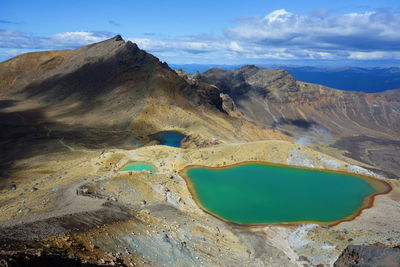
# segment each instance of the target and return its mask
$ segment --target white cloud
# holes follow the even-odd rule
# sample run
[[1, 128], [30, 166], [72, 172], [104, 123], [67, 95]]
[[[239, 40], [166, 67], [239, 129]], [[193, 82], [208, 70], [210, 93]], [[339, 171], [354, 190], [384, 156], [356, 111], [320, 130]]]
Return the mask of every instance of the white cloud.
[[399, 49], [400, 39], [400, 13], [395, 13], [383, 10], [363, 13], [352, 13], [335, 16], [323, 16], [317, 17], [291, 13], [283, 9], [280, 9], [267, 14], [264, 18], [260, 19], [255, 18], [243, 21], [236, 26], [226, 29], [225, 34], [230, 39], [272, 46], [301, 47], [317, 49], [348, 49], [371, 50], [381, 49], [386, 50]]
[[165, 39], [161, 40], [146, 38], [129, 38], [128, 40], [138, 44], [138, 46], [150, 52], [180, 51], [184, 51], [189, 52], [194, 54], [203, 53], [207, 53], [219, 51], [219, 52], [224, 51], [243, 52], [244, 48], [236, 41], [230, 41], [221, 36], [218, 38], [213, 37], [195, 36], [180, 38], [170, 39]]
[[0, 48], [19, 49], [47, 49], [74, 48], [92, 43], [101, 41], [110, 38], [115, 35], [111, 33], [107, 32], [95, 32], [85, 31], [67, 32], [56, 34], [52, 36], [48, 37], [35, 36], [21, 32], [17, 31], [5, 30], [0, 30]]
[[278, 9], [280, 10], [276, 10], [266, 15], [263, 20], [267, 22], [268, 23], [274, 23], [276, 22], [281, 23], [286, 21], [292, 17], [293, 17], [293, 14], [289, 12], [288, 12], [284, 9]]
[[83, 45], [102, 41], [110, 37], [110, 34], [104, 33], [96, 33], [85, 31], [77, 31], [75, 32], [70, 32], [60, 33], [55, 35], [50, 38], [51, 41], [64, 45], [72, 45], [74, 46], [79, 45]]
[[237, 43], [239, 42], [233, 41], [231, 42], [230, 42], [229, 46], [230, 50], [237, 52], [244, 52], [245, 50], [242, 46]]
[[400, 52], [377, 51], [376, 51], [372, 51], [374, 52], [350, 52], [348, 59], [363, 60], [374, 60], [387, 59], [400, 60]]

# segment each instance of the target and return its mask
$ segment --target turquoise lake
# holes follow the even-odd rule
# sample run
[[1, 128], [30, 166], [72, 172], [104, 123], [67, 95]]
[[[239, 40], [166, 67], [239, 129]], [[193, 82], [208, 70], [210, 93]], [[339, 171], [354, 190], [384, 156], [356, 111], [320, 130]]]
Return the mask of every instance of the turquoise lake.
[[181, 141], [187, 136], [177, 131], [162, 131], [152, 135], [151, 137], [159, 141], [161, 145], [164, 145], [174, 147], [180, 147], [181, 143]]
[[137, 162], [132, 162], [134, 163], [129, 163], [124, 166], [121, 170], [122, 171], [148, 171], [157, 172], [157, 168], [156, 167], [152, 165], [147, 163]]
[[187, 179], [194, 195], [199, 205], [208, 212], [227, 221], [242, 224], [283, 223], [291, 223], [308, 221], [324, 223], [335, 222], [355, 215], [369, 203], [367, 199], [375, 194], [387, 191], [388, 186], [385, 182], [349, 174], [322, 171], [285, 166], [280, 166], [261, 163], [248, 163], [222, 168], [192, 167], [185, 170], [183, 174]]

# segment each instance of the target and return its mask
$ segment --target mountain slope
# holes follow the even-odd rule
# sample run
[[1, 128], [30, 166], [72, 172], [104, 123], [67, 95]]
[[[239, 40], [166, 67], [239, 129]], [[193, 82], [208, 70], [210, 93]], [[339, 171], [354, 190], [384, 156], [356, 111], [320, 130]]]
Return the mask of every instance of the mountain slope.
[[240, 109], [251, 119], [269, 126], [279, 126], [284, 127], [288, 124], [301, 127], [308, 127], [316, 124], [324, 127], [337, 136], [350, 136], [354, 134], [361, 134], [385, 138], [399, 138], [400, 126], [400, 90], [387, 91], [382, 93], [370, 94], [358, 92], [350, 92], [328, 88], [323, 86], [296, 81], [290, 74], [283, 70], [277, 69], [260, 69], [254, 66], [246, 66], [234, 71], [225, 71], [218, 69], [212, 69], [201, 75], [204, 81], [215, 84], [224, 92], [230, 95]]
[[[396, 177], [400, 167], [400, 153], [393, 153], [400, 138], [400, 90], [392, 90], [379, 93], [368, 93], [344, 91], [313, 84], [297, 81], [286, 71], [279, 69], [260, 69], [254, 66], [245, 66], [236, 70], [226, 71], [219, 69], [211, 69], [201, 75], [200, 79], [205, 82], [214, 84], [224, 93], [228, 94], [233, 100], [236, 107], [248, 119], [266, 126], [266, 127], [278, 129], [294, 137], [297, 143], [308, 145], [315, 143], [324, 144], [347, 151], [346, 155], [382, 170], [389, 171], [390, 175]], [[357, 139], [358, 146], [354, 141], [355, 136], [367, 136], [368, 138], [361, 137]], [[377, 155], [383, 156], [386, 160], [376, 160]], [[324, 150], [325, 153], [329, 153], [333, 150]], [[336, 153], [336, 158], [340, 155]]]
[[[197, 104], [201, 104], [203, 100], [208, 101], [208, 99], [200, 99], [196, 91], [191, 88], [163, 63], [153, 56], [141, 50], [134, 44], [130, 42], [124, 42], [120, 35], [108, 40], [74, 50], [32, 53], [23, 55], [0, 64], [0, 71], [2, 94], [12, 98], [25, 100], [33, 98], [38, 100], [38, 104], [49, 105], [74, 105], [73, 111], [85, 116], [87, 112], [93, 111], [107, 113], [111, 110], [117, 111], [123, 109], [125, 104], [131, 108], [133, 103], [139, 107], [144, 105], [143, 100], [147, 97], [157, 97], [162, 94], [168, 97], [184, 97]], [[119, 116], [118, 120], [122, 120], [124, 116]]]

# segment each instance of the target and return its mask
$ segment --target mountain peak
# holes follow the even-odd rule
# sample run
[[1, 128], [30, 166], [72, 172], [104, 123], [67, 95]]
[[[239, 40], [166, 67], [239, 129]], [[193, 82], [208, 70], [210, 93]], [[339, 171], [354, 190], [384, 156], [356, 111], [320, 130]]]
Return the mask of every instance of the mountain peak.
[[124, 40], [121, 35], [119, 35], [119, 34], [115, 36], [111, 39], [114, 39], [116, 41], [124, 41]]

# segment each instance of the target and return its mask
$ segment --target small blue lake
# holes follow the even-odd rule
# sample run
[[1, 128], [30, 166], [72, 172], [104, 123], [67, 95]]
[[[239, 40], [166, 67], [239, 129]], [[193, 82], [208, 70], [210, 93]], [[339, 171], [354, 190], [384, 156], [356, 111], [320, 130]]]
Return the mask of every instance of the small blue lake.
[[181, 141], [187, 136], [177, 131], [162, 131], [155, 134], [151, 135], [152, 138], [160, 142], [161, 145], [171, 146], [172, 147], [180, 147], [181, 143]]

